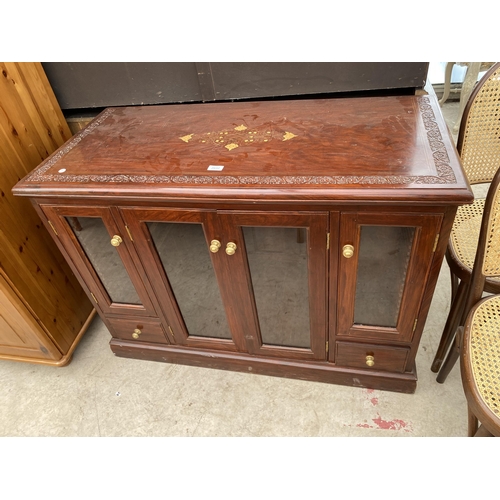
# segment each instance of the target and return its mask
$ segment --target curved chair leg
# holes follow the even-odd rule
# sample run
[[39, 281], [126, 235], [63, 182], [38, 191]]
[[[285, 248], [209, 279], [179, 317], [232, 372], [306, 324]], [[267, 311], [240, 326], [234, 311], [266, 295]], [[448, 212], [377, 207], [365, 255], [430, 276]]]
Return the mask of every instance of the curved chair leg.
[[437, 383], [444, 383], [447, 377], [456, 363], [460, 356], [460, 349], [461, 341], [460, 341], [462, 334], [463, 330], [462, 326], [458, 328], [453, 344], [440, 370], [436, 379]]
[[478, 421], [477, 417], [473, 414], [469, 406], [470, 405], [467, 406], [468, 412], [468, 437], [474, 437], [478, 429]]
[[459, 282], [458, 277], [454, 274], [452, 270], [450, 268], [451, 288], [451, 301], [453, 302], [454, 298], [455, 299], [459, 284]]
[[483, 426], [485, 425], [480, 425], [474, 437], [493, 437], [493, 435]]
[[436, 354], [431, 367], [431, 371], [437, 373], [441, 367], [446, 354], [455, 337], [456, 329], [458, 328], [461, 318], [467, 290], [467, 283], [463, 280], [461, 280], [451, 306], [450, 310]]

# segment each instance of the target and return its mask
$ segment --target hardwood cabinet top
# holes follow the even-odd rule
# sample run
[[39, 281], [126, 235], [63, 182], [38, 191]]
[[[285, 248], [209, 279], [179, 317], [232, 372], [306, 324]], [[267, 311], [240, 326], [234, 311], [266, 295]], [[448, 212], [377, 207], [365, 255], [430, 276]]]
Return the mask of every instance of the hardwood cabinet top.
[[423, 203], [462, 204], [472, 201], [472, 193], [462, 170], [460, 160], [435, 98], [427, 96], [403, 96], [286, 100], [109, 108], [40, 165], [14, 188], [15, 194], [29, 196], [67, 196], [72, 193], [85, 197], [171, 198], [175, 199], [296, 200], [324, 201], [387, 200]]

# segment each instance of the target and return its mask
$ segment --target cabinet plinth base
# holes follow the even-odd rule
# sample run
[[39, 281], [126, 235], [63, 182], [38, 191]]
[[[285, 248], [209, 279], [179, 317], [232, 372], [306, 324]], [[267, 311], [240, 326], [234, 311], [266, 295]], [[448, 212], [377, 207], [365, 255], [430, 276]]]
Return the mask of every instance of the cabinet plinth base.
[[340, 368], [330, 363], [322, 362], [308, 362], [277, 360], [253, 356], [242, 353], [225, 353], [218, 351], [199, 350], [188, 348], [142, 344], [128, 342], [113, 338], [110, 342], [111, 349], [114, 354], [121, 357], [178, 364], [243, 372], [248, 373], [290, 378], [319, 382], [413, 394], [416, 389], [417, 377], [415, 371], [407, 373], [394, 373], [375, 371], [368, 373], [364, 370], [354, 369], [344, 367]]

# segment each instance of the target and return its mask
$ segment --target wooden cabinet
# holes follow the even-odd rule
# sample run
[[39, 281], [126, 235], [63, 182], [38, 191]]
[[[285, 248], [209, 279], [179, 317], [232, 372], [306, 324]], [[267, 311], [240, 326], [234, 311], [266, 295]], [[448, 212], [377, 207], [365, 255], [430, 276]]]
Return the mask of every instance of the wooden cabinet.
[[13, 196], [12, 189], [15, 184], [69, 139], [71, 134], [46, 78], [40, 63], [0, 63], [0, 359], [64, 366], [70, 361], [73, 352], [95, 314], [95, 310], [47, 230], [40, 221], [29, 200]]
[[107, 109], [69, 144], [16, 186], [15, 194], [29, 196], [111, 332], [111, 349], [117, 355], [407, 392], [416, 390], [415, 357], [457, 206], [473, 199], [437, 105], [431, 96], [397, 97], [241, 103]]

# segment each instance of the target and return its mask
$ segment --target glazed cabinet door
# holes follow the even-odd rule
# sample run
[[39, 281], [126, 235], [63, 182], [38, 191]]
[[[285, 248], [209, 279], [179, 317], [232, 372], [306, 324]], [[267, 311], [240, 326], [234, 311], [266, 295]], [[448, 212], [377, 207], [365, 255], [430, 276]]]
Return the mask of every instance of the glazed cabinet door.
[[223, 252], [219, 252], [218, 242], [222, 240], [221, 232], [215, 211], [204, 210], [131, 208], [120, 208], [121, 216], [130, 230], [139, 256], [160, 303], [172, 339], [175, 344], [195, 348], [214, 349], [228, 351], [246, 351], [244, 339], [238, 336], [231, 317], [224, 306], [230, 293], [224, 285], [221, 269]]
[[96, 305], [104, 314], [124, 314], [136, 316], [158, 316], [151, 300], [151, 293], [147, 291], [148, 283], [141, 268], [136, 266], [131, 256], [134, 250], [126, 227], [120, 224], [120, 220], [113, 216], [112, 211], [107, 207], [40, 206], [63, 249], [75, 269], [76, 275], [80, 277]]
[[121, 208], [122, 216], [131, 231], [140, 257], [161, 304], [176, 343], [190, 347], [242, 352], [293, 359], [326, 359], [327, 234], [328, 213], [263, 213], [202, 210]]
[[235, 315], [236, 326], [245, 339], [250, 353], [270, 357], [294, 359], [326, 360], [327, 318], [327, 276], [328, 214], [319, 212], [274, 213], [230, 212], [219, 211], [218, 216], [223, 228], [224, 239], [221, 243], [224, 262], [224, 280], [232, 291], [228, 298], [231, 311], [245, 311], [244, 315]]
[[339, 247], [339, 268], [337, 340], [345, 339], [351, 337], [360, 339], [405, 342], [411, 341], [415, 327], [434, 252], [442, 216], [411, 214], [348, 213], [341, 214]]

